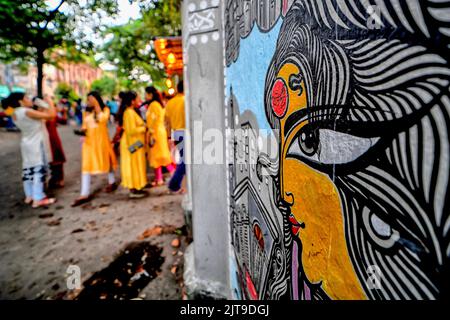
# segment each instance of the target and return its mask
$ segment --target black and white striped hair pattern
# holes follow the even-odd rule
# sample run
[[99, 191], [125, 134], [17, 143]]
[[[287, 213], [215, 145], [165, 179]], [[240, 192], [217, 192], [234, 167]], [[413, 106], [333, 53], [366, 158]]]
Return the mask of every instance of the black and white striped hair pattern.
[[[355, 269], [368, 297], [372, 299], [433, 299], [449, 295], [450, 226], [449, 159], [450, 100], [449, 96], [450, 74], [450, 1], [438, 0], [341, 0], [298, 0], [292, 6], [284, 19], [273, 58], [266, 79], [265, 104], [267, 118], [273, 129], [278, 129], [281, 124], [271, 108], [271, 89], [283, 64], [294, 63], [301, 71], [301, 78], [305, 83], [308, 105], [308, 121], [305, 130], [311, 130], [317, 147], [314, 154], [299, 155], [300, 160], [314, 169], [329, 175], [339, 192], [344, 217], [347, 246]], [[382, 278], [380, 291], [367, 288], [368, 270], [375, 265], [381, 269]], [[346, 149], [342, 141], [354, 143], [355, 147]], [[331, 144], [340, 151], [335, 153], [329, 151]], [[369, 19], [375, 19], [376, 26], [368, 24]]]

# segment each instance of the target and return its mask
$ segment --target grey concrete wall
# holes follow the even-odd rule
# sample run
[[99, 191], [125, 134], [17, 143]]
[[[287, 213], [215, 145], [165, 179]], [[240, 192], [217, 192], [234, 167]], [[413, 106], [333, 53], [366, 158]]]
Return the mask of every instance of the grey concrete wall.
[[228, 296], [228, 261], [229, 239], [229, 228], [227, 208], [226, 185], [226, 168], [220, 155], [224, 150], [217, 150], [219, 156], [216, 163], [212, 163], [203, 157], [203, 153], [206, 149], [208, 142], [203, 140], [203, 133], [210, 129], [217, 133], [224, 132], [223, 109], [224, 93], [223, 44], [221, 16], [221, 1], [213, 0], [203, 1], [192, 0], [183, 2], [183, 38], [185, 69], [185, 85], [188, 137], [186, 143], [186, 152], [187, 169], [189, 193], [189, 199], [192, 206], [193, 238], [193, 267], [196, 271], [188, 273], [195, 278], [193, 282], [205, 284], [203, 289], [209, 291], [213, 294], [219, 293], [223, 296]]

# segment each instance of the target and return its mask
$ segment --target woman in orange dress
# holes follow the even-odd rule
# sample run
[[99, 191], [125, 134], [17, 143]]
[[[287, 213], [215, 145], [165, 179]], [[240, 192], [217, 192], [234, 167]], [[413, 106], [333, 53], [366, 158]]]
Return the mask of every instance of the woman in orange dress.
[[159, 92], [153, 87], [147, 87], [146, 90], [147, 96], [150, 103], [146, 115], [146, 119], [148, 131], [148, 139], [150, 147], [149, 152], [149, 165], [155, 169], [155, 181], [151, 184], [154, 186], [164, 185], [162, 168], [166, 166], [167, 171], [172, 174], [175, 170], [175, 166], [173, 165], [172, 156], [169, 148], [167, 130], [165, 126], [165, 110], [163, 106]]
[[110, 116], [110, 112], [108, 107], [106, 107], [99, 93], [95, 91], [89, 93], [87, 98], [88, 106], [83, 118], [82, 130], [85, 134], [85, 138], [82, 147], [82, 174], [81, 193], [80, 197], [75, 200], [72, 206], [78, 206], [91, 200], [90, 185], [91, 175], [108, 174], [108, 186], [105, 192], [113, 192], [118, 186], [115, 180], [115, 176], [114, 171], [117, 167], [117, 162], [109, 136], [108, 131], [108, 123]]
[[119, 113], [119, 122], [123, 128], [123, 133], [120, 142], [120, 150], [121, 158], [120, 162], [121, 174], [121, 185], [130, 190], [129, 198], [141, 198], [148, 194], [143, 190], [147, 183], [147, 177], [146, 172], [147, 166], [144, 147], [145, 143], [146, 126], [143, 120], [138, 113], [139, 102], [137, 94], [132, 91], [126, 93], [123, 99], [121, 109]]

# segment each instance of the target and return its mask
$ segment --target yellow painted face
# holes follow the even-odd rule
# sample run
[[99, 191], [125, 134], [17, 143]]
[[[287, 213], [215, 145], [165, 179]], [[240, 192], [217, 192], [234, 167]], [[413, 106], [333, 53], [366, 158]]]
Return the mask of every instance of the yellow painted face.
[[281, 89], [278, 89], [277, 102], [287, 102], [287, 108], [274, 107], [274, 111], [280, 119], [280, 141], [281, 145], [280, 162], [280, 186], [283, 199], [290, 204], [293, 217], [300, 224], [305, 224], [300, 229], [293, 227], [293, 231], [300, 238], [302, 245], [302, 251], [301, 262], [307, 278], [312, 283], [322, 283], [322, 287], [329, 297], [333, 299], [366, 299], [365, 294], [354, 270], [347, 248], [344, 232], [344, 223], [339, 196], [334, 184], [327, 175], [313, 169], [298, 159], [288, 156], [288, 151], [292, 143], [298, 143], [298, 132], [309, 123], [307, 119], [297, 122], [288, 132], [284, 132], [286, 121], [294, 112], [307, 108], [308, 104], [307, 90], [303, 79], [299, 86], [292, 88], [288, 85], [291, 75], [299, 75], [301, 71], [297, 66], [291, 63], [286, 63], [278, 74], [279, 83], [286, 84], [283, 89], [284, 99], [279, 97]]

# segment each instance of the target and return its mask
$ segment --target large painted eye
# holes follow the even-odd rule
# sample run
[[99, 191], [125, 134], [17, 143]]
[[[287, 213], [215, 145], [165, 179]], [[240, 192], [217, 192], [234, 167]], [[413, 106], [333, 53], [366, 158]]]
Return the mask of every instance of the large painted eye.
[[312, 156], [317, 153], [318, 153], [320, 144], [319, 130], [317, 129], [311, 129], [305, 128], [298, 137], [298, 141], [300, 148], [304, 154], [308, 156]]
[[306, 125], [298, 132], [296, 137], [290, 145], [287, 153], [287, 157], [296, 158], [300, 160], [304, 159], [315, 162], [319, 164], [347, 164], [357, 159], [367, 152], [380, 138], [364, 138], [328, 129], [321, 129], [310, 125]]

